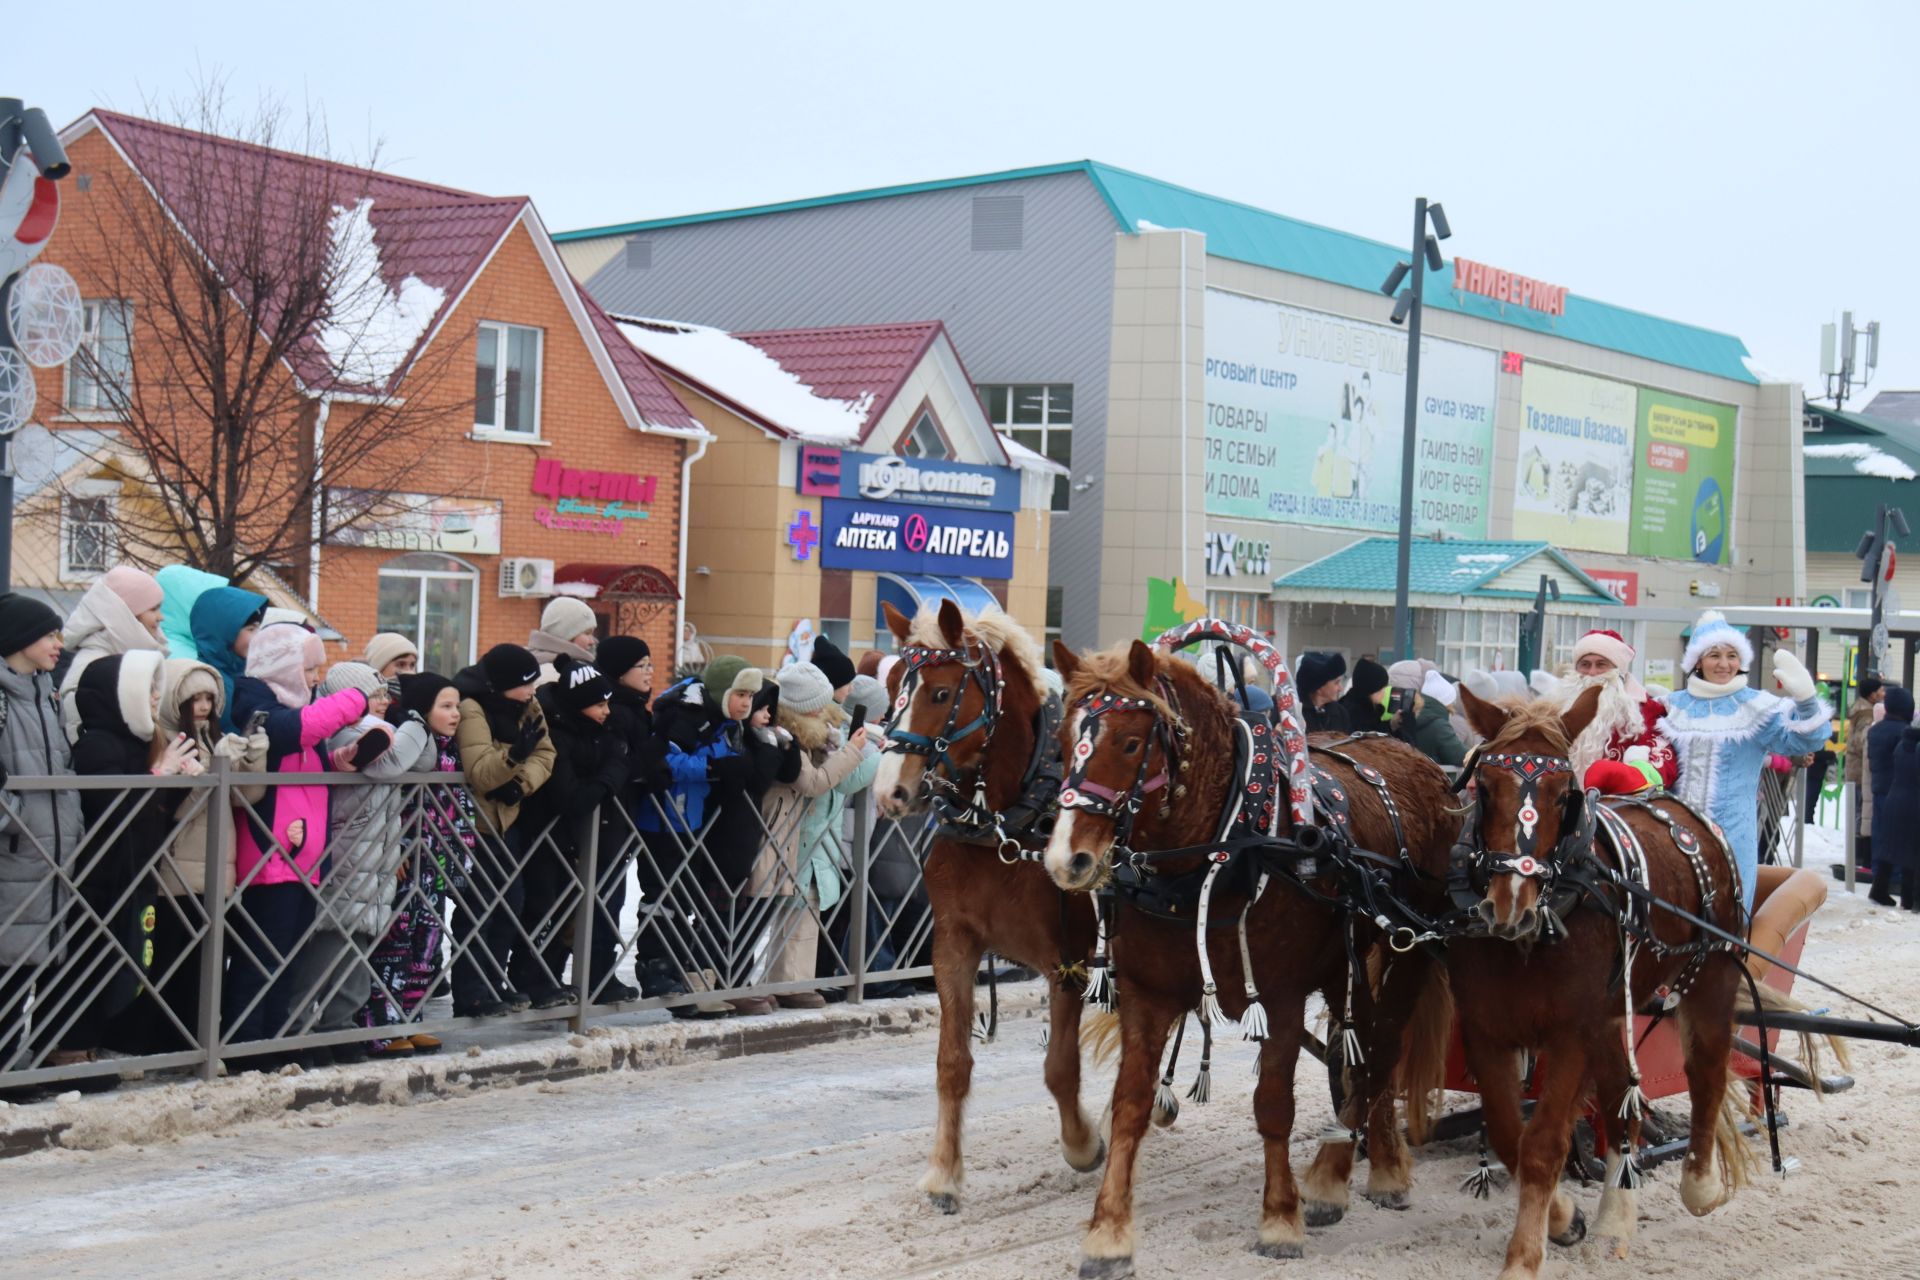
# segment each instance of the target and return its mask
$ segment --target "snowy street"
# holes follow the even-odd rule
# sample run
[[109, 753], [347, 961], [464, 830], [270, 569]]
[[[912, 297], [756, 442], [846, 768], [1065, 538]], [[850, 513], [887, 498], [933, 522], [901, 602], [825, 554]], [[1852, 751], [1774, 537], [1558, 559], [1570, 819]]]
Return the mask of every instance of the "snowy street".
[[[402, 1107], [355, 1105], [142, 1148], [49, 1152], [0, 1163], [10, 1248], [0, 1274], [72, 1278], [230, 1275], [326, 1277], [389, 1273], [459, 1277], [1070, 1277], [1098, 1176], [1072, 1174], [1057, 1155], [1051, 1107], [1041, 1086], [1037, 1019], [1004, 1023], [999, 1043], [979, 1048], [968, 1130], [968, 1197], [958, 1217], [935, 1216], [916, 1189], [933, 1119], [934, 1035], [925, 1031], [721, 1062], [607, 1075]], [[1695, 1221], [1680, 1206], [1672, 1165], [1650, 1176], [1632, 1268], [1643, 1275], [1880, 1277], [1914, 1274], [1920, 1177], [1900, 1151], [1920, 1120], [1920, 1059], [1893, 1047], [1856, 1045], [1857, 1089], [1821, 1103], [1789, 1094], [1784, 1150], [1804, 1165], [1784, 1183], [1765, 1177], [1713, 1217]], [[1218, 1056], [1210, 1105], [1186, 1105], [1174, 1130], [1150, 1138], [1142, 1158], [1140, 1274], [1271, 1278], [1287, 1271], [1389, 1280], [1493, 1274], [1512, 1218], [1509, 1191], [1479, 1203], [1455, 1189], [1475, 1160], [1467, 1140], [1418, 1151], [1414, 1209], [1394, 1214], [1358, 1201], [1345, 1223], [1312, 1234], [1306, 1263], [1268, 1263], [1249, 1255], [1259, 1191], [1258, 1148], [1250, 1123], [1251, 1048], [1234, 1042]], [[1911, 916], [1877, 910], [1836, 890], [1806, 951], [1811, 969], [1905, 1009], [1916, 1004], [1907, 976], [1920, 964], [1920, 932]], [[1302, 1069], [1298, 1170], [1327, 1111], [1322, 1079]], [[1610, 1272], [1590, 1246], [1550, 1257], [1547, 1275]], [[1104, 1076], [1084, 1090], [1095, 1111]], [[1591, 1214], [1598, 1188], [1577, 1192]]]

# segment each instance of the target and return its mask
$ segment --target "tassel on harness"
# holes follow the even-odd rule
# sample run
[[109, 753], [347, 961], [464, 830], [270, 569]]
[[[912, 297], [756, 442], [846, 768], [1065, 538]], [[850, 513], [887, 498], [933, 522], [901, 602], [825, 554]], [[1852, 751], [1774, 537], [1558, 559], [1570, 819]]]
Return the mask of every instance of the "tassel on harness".
[[1184, 1038], [1186, 1019], [1184, 1012], [1177, 1023], [1174, 1041], [1166, 1066], [1155, 1092], [1154, 1109], [1158, 1114], [1154, 1119], [1163, 1127], [1174, 1122], [1180, 1112], [1180, 1101], [1173, 1087], [1173, 1083]]
[[[1260, 1001], [1260, 996], [1254, 978], [1247, 931], [1247, 921], [1251, 913], [1251, 903], [1242, 913], [1238, 926], [1238, 940], [1244, 978], [1244, 990], [1247, 1006], [1240, 1020], [1244, 1039], [1257, 1042], [1264, 1041], [1269, 1033], [1267, 1015]], [[1253, 901], [1258, 902], [1270, 877], [1263, 871], [1256, 884]]]
[[1114, 1005], [1107, 953], [1107, 927], [1104, 913], [1096, 913], [1096, 942], [1094, 953], [1086, 963], [1086, 988], [1083, 998], [1085, 1003], [1104, 1012], [1113, 1012]]
[[1625, 1152], [1619, 1168], [1614, 1177], [1612, 1185], [1619, 1190], [1636, 1191], [1640, 1188], [1642, 1177], [1636, 1153], [1630, 1148]]
[[1200, 888], [1196, 916], [1196, 941], [1199, 966], [1203, 985], [1199, 1013], [1203, 1028], [1230, 1029], [1233, 1024], [1221, 1008], [1207, 947], [1207, 925], [1213, 886], [1229, 855], [1223, 851], [1210, 856], [1209, 866]]
[[996, 1040], [998, 1023], [997, 992], [997, 973], [993, 955], [989, 952], [986, 956], [989, 997], [989, 1010], [985, 1013], [976, 1013], [972, 1034], [974, 1039], [984, 1044], [991, 1044]]
[[1490, 1199], [1494, 1178], [1494, 1174], [1488, 1161], [1484, 1126], [1481, 1131], [1478, 1168], [1462, 1179], [1460, 1190], [1477, 1199]]
[[1203, 1018], [1201, 1024], [1203, 1035], [1203, 1043], [1201, 1064], [1194, 1083], [1187, 1093], [1187, 1098], [1203, 1105], [1209, 1101], [1211, 1076], [1210, 1067], [1212, 1048], [1212, 1029]]

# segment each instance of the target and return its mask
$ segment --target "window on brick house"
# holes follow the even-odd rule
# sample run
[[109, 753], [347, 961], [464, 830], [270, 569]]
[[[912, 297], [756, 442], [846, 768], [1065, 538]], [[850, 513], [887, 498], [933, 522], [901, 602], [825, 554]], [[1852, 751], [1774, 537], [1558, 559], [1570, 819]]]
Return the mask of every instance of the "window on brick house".
[[83, 303], [81, 345], [66, 365], [64, 394], [65, 408], [84, 415], [112, 411], [117, 400], [124, 403], [131, 378], [130, 332], [130, 308], [125, 301], [97, 300]]
[[474, 663], [480, 576], [476, 568], [458, 558], [434, 553], [411, 553], [383, 563], [378, 574], [376, 630], [404, 635], [414, 642], [420, 653], [419, 669], [443, 672], [454, 672]]
[[[984, 385], [977, 387], [994, 428], [1012, 437], [1015, 441], [1071, 469], [1072, 461], [1073, 386], [1069, 384], [1032, 384]], [[1070, 508], [1071, 475], [1055, 478], [1052, 511], [1063, 512]]]
[[539, 422], [542, 331], [535, 328], [483, 321], [477, 327], [475, 426], [476, 430], [539, 437]]

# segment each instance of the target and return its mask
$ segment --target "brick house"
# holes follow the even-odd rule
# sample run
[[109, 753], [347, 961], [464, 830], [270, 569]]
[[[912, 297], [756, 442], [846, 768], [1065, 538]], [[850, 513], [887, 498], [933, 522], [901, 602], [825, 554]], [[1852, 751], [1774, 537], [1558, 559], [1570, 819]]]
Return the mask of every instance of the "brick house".
[[[206, 198], [190, 189], [209, 162], [255, 173], [271, 218], [322, 188], [332, 204], [324, 225], [333, 236], [355, 236], [367, 258], [367, 290], [330, 307], [328, 326], [286, 351], [284, 375], [292, 388], [275, 483], [289, 483], [316, 535], [271, 570], [343, 635], [342, 657], [358, 653], [377, 629], [413, 634], [428, 665], [451, 672], [497, 641], [523, 641], [554, 593], [588, 597], [607, 632], [629, 630], [669, 656], [682, 619], [684, 482], [709, 436], [652, 368], [570, 278], [529, 198], [482, 196], [93, 110], [61, 134], [74, 167], [60, 226], [43, 258], [71, 271], [87, 300], [87, 334], [100, 366], [139, 393], [169, 376], [155, 365], [167, 342], [152, 328], [173, 313], [147, 299], [111, 296], [117, 277], [108, 245], [130, 190], [158, 203], [196, 249], [218, 260], [224, 229], [197, 226]], [[42, 421], [49, 429], [128, 433], [123, 412], [75, 365], [41, 372]], [[330, 457], [327, 442], [350, 437], [358, 417], [412, 401], [407, 433]], [[329, 342], [353, 323], [361, 346]], [[383, 337], [391, 350], [383, 357], [364, 335]], [[293, 253], [304, 236], [280, 228]], [[307, 497], [325, 492], [317, 515]], [[316, 468], [323, 485], [301, 481]]]

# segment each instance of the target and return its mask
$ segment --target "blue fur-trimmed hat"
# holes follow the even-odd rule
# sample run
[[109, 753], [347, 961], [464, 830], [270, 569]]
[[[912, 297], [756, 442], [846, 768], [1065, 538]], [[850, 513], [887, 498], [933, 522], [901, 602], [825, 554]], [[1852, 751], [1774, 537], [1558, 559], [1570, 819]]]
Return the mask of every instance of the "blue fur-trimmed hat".
[[1718, 610], [1710, 610], [1703, 613], [1692, 629], [1683, 659], [1682, 670], [1686, 675], [1695, 672], [1701, 659], [1708, 650], [1720, 645], [1731, 647], [1740, 655], [1742, 672], [1751, 668], [1754, 661], [1752, 645], [1745, 633], [1728, 622]]

